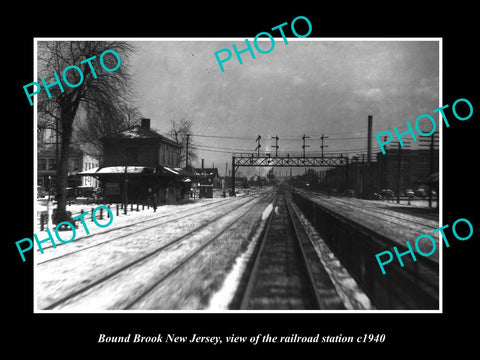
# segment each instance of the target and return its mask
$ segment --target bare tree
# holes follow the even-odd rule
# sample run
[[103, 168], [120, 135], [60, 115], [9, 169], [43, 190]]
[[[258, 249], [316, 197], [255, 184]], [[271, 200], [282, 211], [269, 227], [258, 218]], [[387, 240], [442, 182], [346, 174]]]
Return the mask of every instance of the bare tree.
[[[182, 146], [180, 157], [180, 167], [186, 167], [187, 135], [192, 135], [192, 130], [193, 120], [182, 117], [178, 120], [174, 119], [171, 120], [171, 128], [167, 134], [169, 138], [175, 141]], [[194, 144], [192, 140], [191, 136], [189, 136], [188, 141], [188, 167], [191, 168], [192, 162], [196, 160], [198, 157], [194, 150]]]
[[[44, 78], [49, 87], [49, 97], [45, 88], [38, 94], [38, 113], [44, 127], [47, 122], [59, 133], [60, 145], [59, 161], [57, 165], [56, 178], [57, 214], [55, 222], [70, 220], [67, 215], [66, 208], [67, 167], [72, 139], [73, 126], [80, 108], [84, 108], [88, 112], [97, 111], [102, 114], [117, 113], [119, 104], [128, 102], [132, 94], [128, 69], [128, 59], [134, 50], [133, 46], [126, 42], [98, 41], [42, 41], [38, 43], [38, 60], [39, 78]], [[107, 50], [112, 50], [120, 55], [121, 65], [114, 71], [106, 71], [104, 66], [108, 69], [114, 69], [118, 64], [118, 59], [110, 51], [103, 55], [103, 67], [100, 63], [100, 56]], [[70, 66], [77, 66], [81, 71], [74, 70], [64, 73], [65, 69]], [[62, 79], [75, 87], [62, 86], [58, 83]], [[87, 59], [91, 61], [81, 63]]]
[[103, 152], [103, 145], [101, 141], [102, 137], [131, 128], [134, 126], [139, 124], [142, 117], [141, 113], [135, 106], [124, 103], [119, 105], [114, 111], [105, 112], [106, 109], [102, 107], [94, 107], [86, 106], [86, 116], [81, 120], [76, 122], [74, 133], [75, 140], [79, 143], [85, 144], [89, 144], [96, 148], [101, 155]]

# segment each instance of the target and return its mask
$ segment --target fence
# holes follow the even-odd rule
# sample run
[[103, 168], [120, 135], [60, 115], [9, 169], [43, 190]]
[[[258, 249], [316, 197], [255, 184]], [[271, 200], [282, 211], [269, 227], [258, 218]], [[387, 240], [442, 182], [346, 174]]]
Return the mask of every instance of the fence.
[[400, 252], [407, 251], [407, 247], [377, 233], [370, 229], [326, 208], [298, 193], [293, 192], [292, 196], [293, 200], [336, 256], [378, 309], [438, 309], [439, 303], [438, 295], [439, 287], [439, 264], [428, 258], [419, 256], [415, 263], [410, 257], [406, 256], [402, 259], [405, 264], [404, 268], [395, 262], [390, 263], [386, 274], [382, 275], [374, 254], [396, 246]]
[[[117, 217], [122, 214], [126, 214], [130, 211], [142, 211], [146, 209], [150, 209], [151, 205], [150, 203], [138, 203], [134, 204], [133, 202], [127, 205], [123, 204], [115, 204], [105, 205], [115, 213]], [[37, 217], [38, 224], [38, 228], [42, 231], [46, 228], [48, 221], [48, 216], [47, 211], [40, 211]], [[69, 210], [71, 217], [75, 217], [87, 211], [91, 214], [93, 213], [94, 207], [89, 208], [91, 209], [86, 208], [74, 213]], [[105, 211], [106, 215], [105, 215], [102, 207], [97, 212], [96, 218], [102, 220], [105, 216], [109, 217], [109, 212]], [[79, 227], [78, 226], [78, 222], [82, 220], [78, 219], [74, 221], [75, 228]], [[156, 209], [156, 207], [153, 208]], [[93, 219], [90, 220], [93, 221]]]

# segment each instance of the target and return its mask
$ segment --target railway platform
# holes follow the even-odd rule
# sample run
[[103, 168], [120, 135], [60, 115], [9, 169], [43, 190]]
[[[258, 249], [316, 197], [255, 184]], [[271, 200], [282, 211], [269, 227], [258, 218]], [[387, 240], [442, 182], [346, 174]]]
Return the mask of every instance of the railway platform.
[[[439, 276], [440, 268], [438, 252], [429, 257], [418, 257], [416, 262], [407, 256], [403, 257], [404, 266], [392, 263], [387, 275], [381, 274], [374, 254], [396, 246], [401, 254], [408, 250], [405, 244], [406, 240], [415, 240], [419, 235], [430, 233], [439, 227], [439, 223], [433, 217], [427, 218], [395, 211], [387, 206], [360, 199], [332, 197], [301, 191], [293, 191], [292, 199], [352, 276], [367, 294], [377, 309], [437, 310], [439, 306]], [[426, 253], [431, 250], [423, 247], [422, 251]], [[438, 248], [438, 237], [435, 242]]]

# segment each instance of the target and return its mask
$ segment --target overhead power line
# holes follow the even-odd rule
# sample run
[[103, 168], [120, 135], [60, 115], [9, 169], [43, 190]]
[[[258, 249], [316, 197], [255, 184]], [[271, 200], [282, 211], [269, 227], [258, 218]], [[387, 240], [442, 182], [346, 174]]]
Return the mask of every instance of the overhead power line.
[[[239, 137], [233, 136], [213, 135], [195, 134], [191, 134], [192, 137], [215, 138], [223, 139], [244, 140], [255, 140], [258, 136], [245, 137], [243, 136]], [[333, 137], [329, 137], [329, 141], [332, 140], [336, 141], [351, 140], [365, 140], [369, 138], [365, 136], [361, 137], [357, 136], [350, 137], [338, 137], [340, 138]], [[282, 141], [303, 141], [303, 136], [299, 136], [297, 137], [281, 137]], [[322, 140], [322, 136], [312, 136], [308, 138], [311, 140]], [[275, 139], [275, 137], [272, 138]]]

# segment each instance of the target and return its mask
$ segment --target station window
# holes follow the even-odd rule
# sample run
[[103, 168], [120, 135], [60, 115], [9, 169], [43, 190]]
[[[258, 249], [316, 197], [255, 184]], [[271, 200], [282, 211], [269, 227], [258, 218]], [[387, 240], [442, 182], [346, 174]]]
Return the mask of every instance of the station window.
[[38, 160], [38, 170], [46, 170], [47, 166], [47, 160], [45, 158], [41, 158], [39, 159]]
[[48, 159], [48, 170], [56, 170], [56, 160], [55, 158], [52, 158]]

